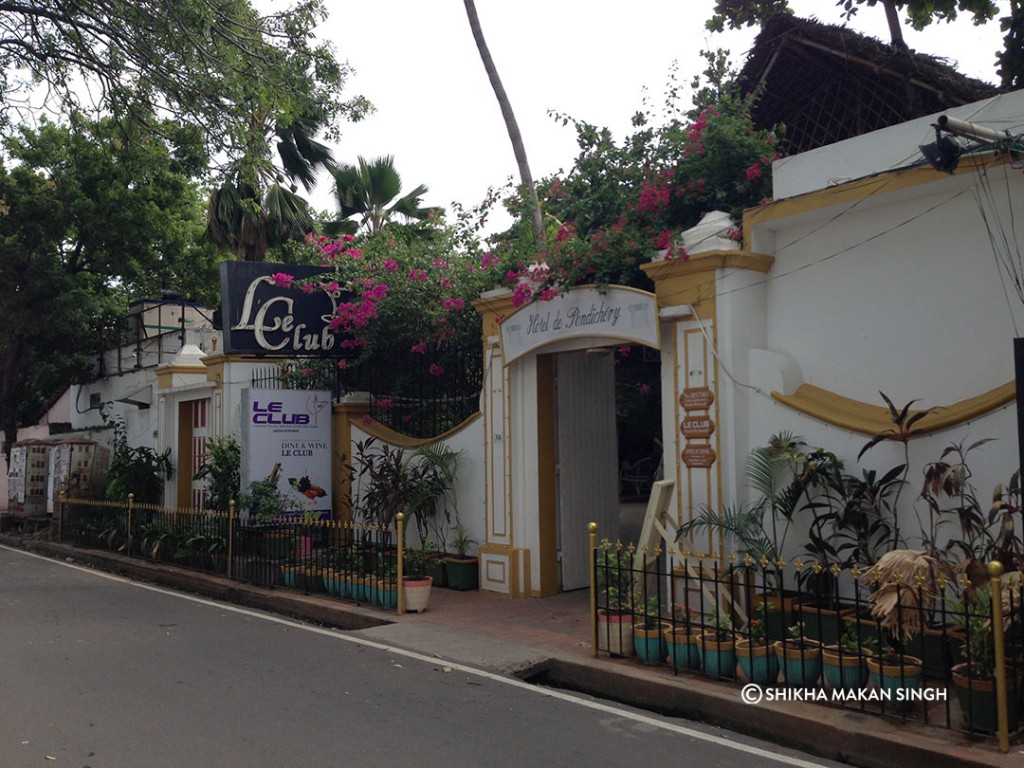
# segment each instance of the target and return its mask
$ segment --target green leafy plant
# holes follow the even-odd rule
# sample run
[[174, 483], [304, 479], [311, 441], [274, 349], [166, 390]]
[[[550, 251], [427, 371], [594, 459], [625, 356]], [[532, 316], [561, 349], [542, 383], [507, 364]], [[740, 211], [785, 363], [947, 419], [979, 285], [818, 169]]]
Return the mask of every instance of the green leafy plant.
[[716, 605], [706, 625], [710, 628], [709, 633], [716, 642], [724, 642], [733, 638], [733, 623], [730, 614]]
[[460, 558], [464, 558], [468, 556], [470, 547], [477, 542], [469, 536], [467, 529], [463, 526], [461, 522], [457, 522], [456, 526], [453, 544], [455, 552]]
[[599, 607], [610, 614], [627, 614], [632, 612], [635, 582], [633, 570], [633, 547], [624, 548], [618, 543], [614, 544], [606, 538], [600, 542], [596, 553], [597, 589], [600, 596]]
[[124, 420], [108, 417], [105, 411], [101, 411], [106, 422], [114, 431], [110, 463], [107, 473], [106, 497], [110, 500], [126, 501], [131, 493], [136, 503], [158, 504], [162, 501], [165, 481], [171, 478], [173, 474], [169, 448], [160, 454], [148, 447], [133, 447], [128, 445]]
[[267, 478], [251, 482], [247, 491], [241, 494], [239, 498], [239, 505], [242, 510], [246, 511], [259, 523], [266, 523], [281, 515], [286, 511], [287, 499], [278, 487], [278, 474], [280, 470], [280, 464], [276, 464]]
[[206, 453], [202, 464], [192, 479], [199, 480], [206, 480], [207, 484], [204, 505], [213, 510], [228, 511], [230, 501], [237, 499], [240, 492], [240, 477], [241, 449], [237, 438], [231, 435], [211, 437], [206, 443]]

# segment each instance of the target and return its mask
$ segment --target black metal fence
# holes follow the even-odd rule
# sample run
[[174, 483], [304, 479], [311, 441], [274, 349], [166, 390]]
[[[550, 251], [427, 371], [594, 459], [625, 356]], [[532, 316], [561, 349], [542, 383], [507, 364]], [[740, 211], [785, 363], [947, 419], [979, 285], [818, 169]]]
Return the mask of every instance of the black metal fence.
[[153, 505], [69, 499], [61, 501], [57, 537], [80, 546], [108, 549], [129, 556], [219, 574], [238, 581], [269, 587], [289, 587], [309, 593], [328, 593], [356, 603], [390, 609], [398, 609], [400, 576], [403, 558], [400, 531], [394, 526], [364, 525], [328, 520], [306, 520], [292, 515], [251, 523], [230, 513], [161, 508]]
[[425, 356], [412, 353], [404, 347], [380, 351], [372, 358], [350, 368], [339, 368], [336, 360], [315, 359], [287, 361], [259, 369], [252, 374], [252, 386], [262, 388], [329, 390], [335, 402], [349, 392], [363, 391], [371, 394], [370, 417], [400, 433], [419, 438], [433, 438], [457, 426], [478, 411], [483, 377], [481, 347], [464, 348], [454, 344], [444, 344], [432, 348], [429, 365]]
[[593, 544], [594, 653], [629, 658], [679, 674], [697, 674], [745, 684], [736, 691], [746, 702], [811, 701], [974, 734], [999, 735], [1001, 746], [1011, 733], [1020, 731], [1024, 689], [1024, 619], [1020, 573], [1002, 575], [999, 563], [971, 578], [940, 570], [927, 574], [905, 567], [902, 573], [875, 569], [843, 569], [815, 564], [755, 562], [693, 554], [670, 559], [660, 551], [639, 553], [632, 547], [606, 540]]

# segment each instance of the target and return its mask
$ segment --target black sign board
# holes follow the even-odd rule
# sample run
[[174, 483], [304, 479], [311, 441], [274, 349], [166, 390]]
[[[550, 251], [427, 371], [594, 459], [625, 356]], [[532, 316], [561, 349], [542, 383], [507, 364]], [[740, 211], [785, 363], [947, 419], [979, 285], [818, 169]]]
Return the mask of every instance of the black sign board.
[[[339, 302], [352, 300], [351, 294], [331, 295], [319, 288], [308, 294], [296, 286], [303, 281], [329, 274], [331, 270], [321, 267], [256, 262], [226, 261], [220, 264], [221, 304], [225, 353], [285, 357], [301, 357], [316, 356], [341, 357], [343, 351], [340, 347], [341, 333], [331, 329], [329, 324]], [[292, 287], [279, 286], [271, 276], [279, 273], [293, 276], [296, 285]]]

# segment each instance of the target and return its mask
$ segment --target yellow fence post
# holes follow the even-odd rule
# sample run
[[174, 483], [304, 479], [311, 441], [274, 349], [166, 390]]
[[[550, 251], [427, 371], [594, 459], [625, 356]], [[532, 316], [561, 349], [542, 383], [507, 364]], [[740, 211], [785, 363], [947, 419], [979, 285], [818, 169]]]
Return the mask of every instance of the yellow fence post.
[[1003, 565], [998, 561], [991, 561], [986, 568], [991, 579], [990, 587], [991, 591], [992, 628], [994, 644], [995, 666], [995, 679], [999, 750], [1004, 753], [1009, 752], [1009, 732], [1005, 648], [1003, 629], [1003, 618], [1001, 586], [1001, 577], [1004, 571]]
[[405, 612], [403, 583], [404, 569], [404, 514], [400, 512], [396, 514], [397, 544], [398, 549], [397, 556], [397, 611], [400, 616]]
[[128, 557], [131, 557], [132, 553], [130, 544], [132, 540], [132, 530], [134, 499], [134, 493], [128, 493], [127, 510], [126, 538], [129, 543]]
[[589, 537], [590, 579], [590, 603], [592, 646], [592, 657], [598, 658], [598, 641], [597, 608], [596, 559], [595, 555], [596, 547], [596, 542], [597, 524], [591, 521], [587, 526]]
[[226, 569], [226, 574], [229, 581], [233, 576], [233, 564], [234, 558], [233, 553], [234, 533], [236, 510], [236, 503], [233, 499], [229, 501], [228, 522], [228, 545]]

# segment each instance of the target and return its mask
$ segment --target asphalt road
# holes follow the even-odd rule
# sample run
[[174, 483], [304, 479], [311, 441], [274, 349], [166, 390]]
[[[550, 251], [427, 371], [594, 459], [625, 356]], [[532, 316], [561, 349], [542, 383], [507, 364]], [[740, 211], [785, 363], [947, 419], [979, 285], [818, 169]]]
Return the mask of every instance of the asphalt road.
[[146, 586], [16, 550], [0, 548], [0, 767], [69, 766], [76, 768], [290, 768], [336, 766], [517, 766], [619, 766], [671, 764], [714, 768], [837, 765], [724, 732], [562, 692], [540, 689], [521, 682], [382, 645], [352, 633], [330, 630]]

